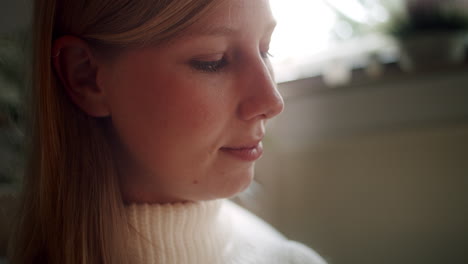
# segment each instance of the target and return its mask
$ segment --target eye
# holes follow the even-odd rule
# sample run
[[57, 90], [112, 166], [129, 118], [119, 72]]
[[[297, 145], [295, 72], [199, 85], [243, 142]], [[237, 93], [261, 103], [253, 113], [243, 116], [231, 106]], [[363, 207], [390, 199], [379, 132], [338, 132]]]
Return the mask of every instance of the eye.
[[192, 60], [190, 63], [191, 67], [192, 67], [197, 70], [205, 72], [217, 72], [224, 68], [228, 63], [227, 62], [227, 61], [224, 57], [219, 60], [212, 61], [196, 60]]
[[274, 56], [268, 51], [266, 52], [261, 52], [261, 57], [264, 59], [268, 59]]

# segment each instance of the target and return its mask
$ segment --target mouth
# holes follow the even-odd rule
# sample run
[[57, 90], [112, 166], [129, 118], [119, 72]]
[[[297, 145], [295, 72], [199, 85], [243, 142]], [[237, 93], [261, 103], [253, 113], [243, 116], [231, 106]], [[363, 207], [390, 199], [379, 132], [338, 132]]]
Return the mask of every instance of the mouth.
[[224, 146], [220, 148], [224, 149], [238, 149], [236, 150], [243, 149], [249, 149], [257, 147], [258, 145], [262, 143], [262, 140], [264, 136], [263, 134], [259, 137], [254, 137], [257, 139], [248, 140], [250, 141], [245, 141], [242, 143], [237, 144], [233, 144], [229, 146]]
[[250, 149], [255, 148], [259, 144], [262, 142], [256, 142], [258, 143], [246, 144], [237, 146], [229, 147], [224, 147], [222, 148], [229, 149], [237, 150], [246, 149]]
[[222, 147], [220, 150], [238, 159], [245, 161], [254, 161], [258, 159], [262, 156], [263, 152], [263, 146], [261, 141], [258, 141], [254, 143], [250, 143], [237, 146], [227, 147]]

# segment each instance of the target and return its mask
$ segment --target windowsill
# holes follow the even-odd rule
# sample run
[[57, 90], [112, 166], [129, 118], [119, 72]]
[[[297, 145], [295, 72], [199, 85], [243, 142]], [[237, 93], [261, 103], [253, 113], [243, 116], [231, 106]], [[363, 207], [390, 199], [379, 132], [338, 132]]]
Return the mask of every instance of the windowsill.
[[340, 86], [331, 87], [325, 83], [322, 75], [315, 76], [279, 84], [279, 89], [285, 100], [286, 104], [285, 111], [274, 120], [275, 133], [274, 137], [281, 138], [278, 142], [288, 149], [295, 150], [306, 148], [311, 144], [316, 144], [323, 141], [347, 139], [364, 135], [379, 134], [385, 132], [419, 128], [441, 127], [464, 124], [468, 124], [468, 106], [467, 102], [468, 94], [468, 62], [459, 66], [434, 68], [412, 73], [403, 72], [396, 63], [389, 63], [384, 65], [383, 74], [376, 78], [370, 77], [364, 68], [357, 68], [352, 70], [352, 77], [348, 83]]
[[466, 74], [468, 71], [468, 57], [463, 64], [445, 67], [426, 69], [421, 71], [407, 72], [402, 71], [397, 62], [394, 62], [382, 65], [382, 73], [378, 76], [370, 76], [365, 68], [361, 67], [352, 69], [350, 72], [350, 78], [348, 82], [344, 84], [333, 86], [326, 83], [324, 76], [320, 74], [306, 78], [279, 83], [282, 95], [286, 98], [290, 98], [307, 95], [314, 93], [348, 90], [351, 89], [362, 89], [369, 88], [374, 89], [378, 86], [390, 82], [409, 82], [424, 79], [428, 80], [433, 79], [456, 77]]
[[458, 65], [443, 66], [435, 66], [430, 68], [408, 72], [403, 71], [400, 66], [398, 60], [400, 53], [395, 42], [391, 39], [387, 37], [379, 35], [371, 35], [364, 38], [349, 41], [333, 45], [325, 52], [318, 54], [314, 57], [304, 58], [300, 60], [284, 60], [281, 62], [274, 62], [276, 76], [276, 80], [283, 89], [286, 96], [297, 93], [297, 91], [285, 91], [295, 89], [291, 87], [304, 87], [303, 83], [308, 83], [307, 92], [315, 92], [324, 90], [339, 89], [347, 89], [351, 87], [359, 87], [377, 84], [382, 82], [402, 80], [403, 81], [410, 81], [414, 79], [429, 78], [435, 75], [443, 75], [458, 74], [462, 72], [466, 72], [468, 68], [468, 44], [466, 47], [465, 57], [464, 62]]

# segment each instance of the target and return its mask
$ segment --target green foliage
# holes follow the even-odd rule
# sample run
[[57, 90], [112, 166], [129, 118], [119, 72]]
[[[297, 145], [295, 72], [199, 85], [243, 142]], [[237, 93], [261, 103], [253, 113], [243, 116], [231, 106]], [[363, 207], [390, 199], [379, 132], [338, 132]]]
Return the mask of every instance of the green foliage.
[[404, 7], [404, 0], [351, 0], [356, 6], [360, 6], [365, 11], [366, 15], [359, 20], [357, 20], [349, 15], [349, 12], [345, 12], [346, 5], [341, 6], [337, 5], [338, 1], [324, 0], [324, 3], [328, 5], [331, 10], [336, 14], [336, 25], [332, 33], [336, 39], [341, 39], [339, 32], [342, 26], [345, 25], [352, 30], [352, 37], [357, 37], [381, 31], [386, 23], [386, 18], [391, 17], [403, 17], [405, 12]]
[[444, 32], [451, 31], [449, 32], [463, 31], [468, 29], [468, 18], [467, 14], [457, 9], [450, 9], [436, 8], [429, 8], [431, 9], [423, 8], [413, 8], [407, 16], [394, 16], [385, 29], [389, 34], [399, 38], [404, 38], [422, 32]]
[[[456, 2], [452, 1], [422, 0], [405, 1], [401, 0], [356, 0], [363, 9], [367, 11], [367, 17], [365, 22], [361, 21], [357, 21], [350, 17], [344, 12], [332, 4], [328, 3], [329, 0], [324, 0], [335, 13], [338, 21], [351, 27], [353, 32], [353, 36], [359, 36], [371, 33], [380, 32], [391, 35], [397, 38], [402, 38], [416, 34], [427, 32], [449, 32], [464, 31], [468, 30], [468, 10], [458, 7]], [[379, 9], [383, 10], [387, 17], [386, 21], [379, 21], [375, 16], [375, 11]]]

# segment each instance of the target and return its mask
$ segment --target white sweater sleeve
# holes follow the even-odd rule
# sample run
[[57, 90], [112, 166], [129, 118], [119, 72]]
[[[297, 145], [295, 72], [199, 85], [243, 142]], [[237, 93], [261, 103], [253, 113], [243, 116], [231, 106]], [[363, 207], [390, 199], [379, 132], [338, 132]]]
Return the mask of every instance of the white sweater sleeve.
[[[270, 225], [247, 210], [231, 202], [227, 202], [225, 208], [228, 209], [226, 214], [230, 215], [236, 235], [236, 241], [241, 242], [237, 252], [245, 256], [251, 253], [251, 258], [234, 263], [249, 263], [287, 264], [326, 264], [325, 260], [313, 250], [305, 245], [295, 241], [288, 240], [279, 232]], [[246, 245], [252, 245], [248, 250]]]
[[311, 249], [303, 244], [300, 243], [295, 241], [288, 241], [286, 242], [286, 246], [288, 253], [288, 257], [289, 263], [287, 264], [326, 264], [326, 262], [321, 256]]

